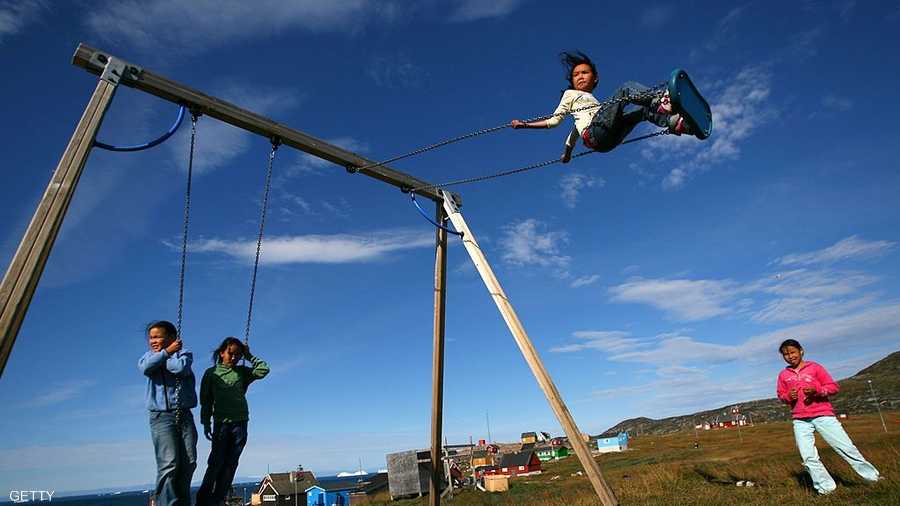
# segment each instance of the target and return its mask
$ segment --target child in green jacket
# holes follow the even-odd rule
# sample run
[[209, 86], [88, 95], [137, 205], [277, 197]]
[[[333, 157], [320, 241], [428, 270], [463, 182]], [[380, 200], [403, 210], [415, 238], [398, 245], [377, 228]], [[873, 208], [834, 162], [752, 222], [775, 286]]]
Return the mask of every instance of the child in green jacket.
[[[251, 382], [264, 378], [269, 372], [269, 367], [265, 362], [251, 354], [248, 345], [233, 337], [226, 337], [213, 354], [214, 366], [206, 370], [202, 379], [200, 391], [201, 417], [205, 437], [212, 442], [207, 469], [197, 495], [197, 506], [222, 504], [230, 488], [238, 465], [239, 459], [247, 440], [247, 430], [249, 411], [245, 395]], [[253, 367], [237, 365], [244, 356]]]

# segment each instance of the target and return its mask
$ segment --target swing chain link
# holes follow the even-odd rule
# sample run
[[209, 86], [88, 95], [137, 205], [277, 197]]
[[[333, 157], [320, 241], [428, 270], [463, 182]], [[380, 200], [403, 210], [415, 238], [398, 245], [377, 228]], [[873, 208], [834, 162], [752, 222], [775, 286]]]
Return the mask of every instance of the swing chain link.
[[[444, 146], [464, 140], [476, 137], [511, 127], [509, 122], [496, 126], [476, 131], [423, 147], [407, 153], [378, 162], [355, 168], [351, 170], [348, 166], [348, 172], [354, 173], [364, 170], [369, 169], [421, 154]], [[610, 107], [619, 103], [656, 97], [663, 93], [667, 83], [664, 82], [639, 94], [610, 98], [598, 103], [564, 112], [534, 117], [524, 120], [525, 123], [544, 120], [573, 113], [594, 109], [600, 110]], [[438, 186], [431, 186], [426, 188], [435, 188]]]
[[[190, 213], [193, 163], [195, 150], [196, 132], [197, 121], [200, 115], [197, 111], [191, 110], [191, 132], [189, 158], [185, 196], [184, 218], [183, 227], [180, 270], [179, 277], [179, 288], [176, 333], [176, 339], [182, 339], [185, 273], [186, 269], [186, 258], [188, 246], [188, 236], [190, 220]], [[176, 427], [180, 427], [183, 414], [180, 402], [181, 396], [182, 382], [180, 377], [176, 375], [175, 394], [175, 415]]]
[[261, 208], [261, 212], [256, 250], [254, 264], [251, 279], [249, 300], [244, 343], [248, 345], [251, 326], [253, 305], [254, 301], [257, 276], [265, 225], [269, 197], [271, 186], [274, 159], [281, 142], [279, 138], [273, 137], [271, 140], [272, 148], [268, 158], [268, 164], [263, 198]]

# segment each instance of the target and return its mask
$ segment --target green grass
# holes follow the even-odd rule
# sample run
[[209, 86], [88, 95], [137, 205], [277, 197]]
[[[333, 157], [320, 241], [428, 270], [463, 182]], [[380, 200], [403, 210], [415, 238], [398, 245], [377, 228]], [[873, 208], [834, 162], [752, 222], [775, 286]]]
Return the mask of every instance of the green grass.
[[[818, 445], [823, 462], [838, 484], [837, 492], [820, 498], [810, 487], [794, 442], [790, 422], [778, 422], [742, 428], [740, 439], [737, 429], [699, 432], [700, 449], [693, 449], [694, 431], [660, 436], [644, 436], [630, 440], [630, 451], [597, 456], [602, 472], [623, 505], [753, 505], [766, 506], [778, 504], [805, 505], [900, 505], [900, 411], [885, 412], [889, 433], [883, 431], [878, 415], [863, 415], [844, 420], [844, 426], [858, 448], [881, 472], [885, 479], [875, 484], [867, 484], [829, 447], [820, 440]], [[463, 491], [443, 503], [456, 506], [504, 505], [567, 506], [600, 504], [585, 476], [571, 476], [582, 468], [575, 456], [558, 462], [545, 463], [543, 475], [511, 479], [509, 492], [491, 494], [469, 489]], [[390, 502], [386, 493], [374, 498], [370, 504], [408, 506], [428, 504], [428, 497]], [[735, 486], [741, 480], [752, 480], [756, 485], [750, 488]]]

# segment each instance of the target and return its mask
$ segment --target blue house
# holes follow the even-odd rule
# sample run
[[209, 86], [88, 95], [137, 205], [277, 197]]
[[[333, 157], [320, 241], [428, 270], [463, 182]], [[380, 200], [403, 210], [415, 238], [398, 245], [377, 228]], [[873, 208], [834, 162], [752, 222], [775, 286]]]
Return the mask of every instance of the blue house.
[[350, 492], [356, 488], [356, 482], [334, 482], [336, 483], [314, 485], [306, 489], [307, 506], [350, 506]]
[[599, 438], [597, 441], [597, 448], [600, 453], [613, 452], [617, 452], [627, 450], [628, 446], [628, 436], [625, 432], [617, 434], [619, 435], [615, 437]]

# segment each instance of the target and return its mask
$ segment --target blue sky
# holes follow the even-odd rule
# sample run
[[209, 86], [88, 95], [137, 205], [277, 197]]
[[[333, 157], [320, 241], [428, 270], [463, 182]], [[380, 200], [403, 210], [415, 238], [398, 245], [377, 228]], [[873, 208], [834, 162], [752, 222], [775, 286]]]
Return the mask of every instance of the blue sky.
[[[776, 343], [789, 336], [801, 340], [812, 357], [843, 378], [898, 348], [900, 332], [897, 133], [892, 102], [900, 73], [885, 51], [897, 45], [898, 6], [848, 1], [780, 4], [777, 17], [764, 2], [727, 5], [717, 2], [590, 8], [519, 1], [258, 1], [251, 4], [236, 1], [0, 2], [0, 52], [4, 60], [3, 178], [0, 259], [8, 264], [96, 82], [69, 62], [80, 41], [376, 160], [463, 133], [553, 111], [565, 84], [557, 53], [581, 48], [598, 62], [601, 97], [626, 80], [660, 83], [675, 66], [687, 69], [711, 102], [717, 126], [710, 140], [662, 137], [531, 173], [460, 188], [463, 211], [582, 430], [597, 433], [624, 418], [668, 416], [771, 395], [781, 362]], [[429, 444], [433, 231], [397, 189], [285, 148], [278, 155], [250, 346], [274, 371], [250, 390], [251, 437], [237, 474], [252, 477], [301, 464], [319, 473], [384, 466], [384, 453]], [[132, 154], [93, 152], [1, 381], [0, 489], [72, 490], [150, 482], [155, 470], [136, 360], [147, 349], [142, 326], [151, 319], [175, 319], [181, 215], [189, 129], [154, 150]], [[184, 333], [199, 378], [221, 338], [242, 333], [268, 141], [204, 117], [199, 124]], [[526, 430], [561, 430], [459, 241], [450, 240], [444, 433], [455, 443], [487, 436], [486, 413], [495, 439], [512, 440]], [[394, 164], [396, 168], [434, 182], [474, 176], [558, 157], [568, 126], [550, 131], [502, 131]], [[177, 112], [174, 105], [124, 87], [115, 96], [99, 137], [109, 143], [138, 143], [166, 129]]]

